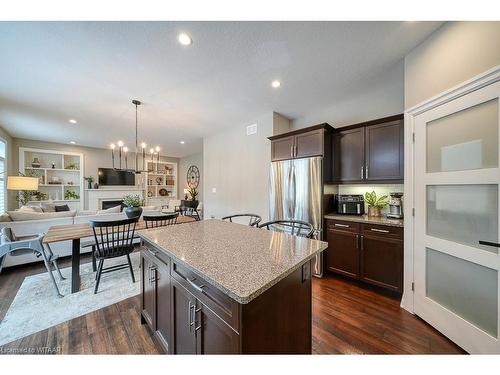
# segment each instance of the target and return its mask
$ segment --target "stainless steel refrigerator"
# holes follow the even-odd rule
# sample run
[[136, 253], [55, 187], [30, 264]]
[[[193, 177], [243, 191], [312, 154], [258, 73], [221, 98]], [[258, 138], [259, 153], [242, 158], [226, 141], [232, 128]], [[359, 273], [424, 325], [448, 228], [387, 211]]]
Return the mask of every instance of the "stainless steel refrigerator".
[[[311, 223], [317, 231], [318, 240], [322, 238], [323, 214], [323, 178], [322, 157], [313, 157], [309, 158], [297, 159], [271, 162], [270, 185], [270, 220], [288, 220], [290, 219], [301, 220]], [[323, 260], [322, 253], [315, 258], [313, 265], [313, 275], [319, 277], [323, 276]]]

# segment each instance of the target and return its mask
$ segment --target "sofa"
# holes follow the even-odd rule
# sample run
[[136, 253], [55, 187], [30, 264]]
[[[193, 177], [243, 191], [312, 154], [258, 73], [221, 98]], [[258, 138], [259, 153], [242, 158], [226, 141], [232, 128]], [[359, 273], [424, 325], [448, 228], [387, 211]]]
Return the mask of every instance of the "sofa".
[[[120, 212], [120, 206], [106, 210], [92, 211], [73, 211], [51, 212], [29, 212], [25, 209], [26, 214], [23, 214], [22, 209], [14, 211], [8, 211], [3, 217], [0, 223], [0, 230], [6, 227], [11, 229], [14, 237], [20, 237], [44, 233], [46, 233], [50, 227], [58, 225], [64, 225], [88, 223], [93, 220], [118, 220], [127, 218], [125, 212]], [[9, 255], [6, 256], [2, 263], [2, 268], [42, 261], [42, 258], [38, 258], [33, 254], [29, 253], [15, 256]], [[54, 253], [60, 257], [71, 255], [71, 241], [64, 241], [51, 244], [51, 248]], [[147, 207], [143, 207], [143, 214], [158, 214], [160, 209], [156, 207], [151, 206]], [[91, 251], [90, 247], [82, 248], [81, 253], [86, 253]], [[89, 238], [82, 239], [82, 241], [91, 240], [90, 236]], [[137, 238], [136, 243], [140, 242]]]

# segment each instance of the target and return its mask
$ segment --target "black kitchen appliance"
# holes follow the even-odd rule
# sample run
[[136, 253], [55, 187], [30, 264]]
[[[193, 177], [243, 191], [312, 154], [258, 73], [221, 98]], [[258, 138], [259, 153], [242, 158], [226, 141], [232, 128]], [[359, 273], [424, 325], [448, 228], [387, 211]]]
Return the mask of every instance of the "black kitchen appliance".
[[363, 195], [337, 195], [336, 202], [337, 214], [355, 215], [363, 215], [365, 212], [365, 207]]

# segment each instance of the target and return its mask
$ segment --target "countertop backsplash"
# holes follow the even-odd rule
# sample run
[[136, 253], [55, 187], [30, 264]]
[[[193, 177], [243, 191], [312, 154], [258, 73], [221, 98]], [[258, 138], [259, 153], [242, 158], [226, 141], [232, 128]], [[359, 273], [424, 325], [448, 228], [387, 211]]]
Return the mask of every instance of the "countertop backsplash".
[[[351, 194], [359, 195], [359, 194], [363, 195], [367, 192], [376, 191], [377, 196], [382, 195], [388, 195], [392, 192], [403, 192], [404, 188], [404, 184], [375, 184], [371, 185], [367, 184], [354, 184], [350, 185], [325, 185], [324, 190], [326, 194], [340, 194], [344, 195]], [[384, 215], [388, 212], [388, 206], [381, 210]], [[404, 203], [404, 196], [403, 198], [403, 205]], [[367, 207], [364, 208], [367, 210]]]

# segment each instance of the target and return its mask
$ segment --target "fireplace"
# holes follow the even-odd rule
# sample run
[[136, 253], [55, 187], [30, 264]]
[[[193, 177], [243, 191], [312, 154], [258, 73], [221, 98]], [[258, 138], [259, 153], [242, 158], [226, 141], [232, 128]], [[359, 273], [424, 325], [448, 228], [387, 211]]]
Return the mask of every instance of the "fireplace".
[[118, 206], [121, 206], [121, 210], [119, 211], [122, 211], [125, 206], [122, 200], [104, 200], [102, 201], [101, 202], [101, 206], [103, 210]]

